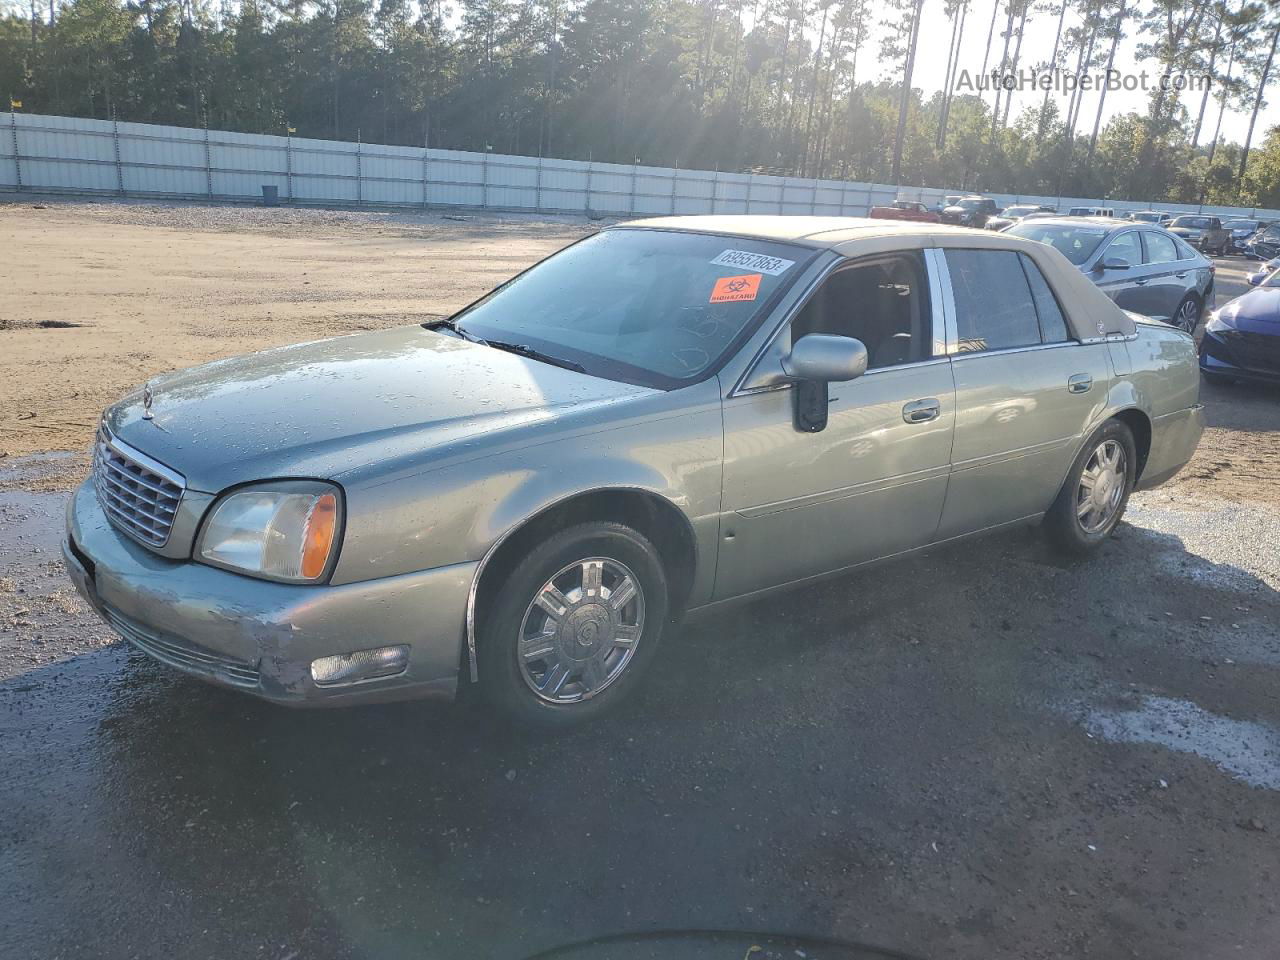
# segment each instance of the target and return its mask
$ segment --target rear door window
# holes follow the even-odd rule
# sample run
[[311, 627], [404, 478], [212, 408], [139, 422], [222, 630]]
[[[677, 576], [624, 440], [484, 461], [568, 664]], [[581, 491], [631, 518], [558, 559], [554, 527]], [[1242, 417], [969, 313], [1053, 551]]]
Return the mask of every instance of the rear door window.
[[1180, 259], [1179, 253], [1172, 237], [1154, 232], [1148, 232], [1144, 234], [1146, 246], [1146, 263], [1155, 264], [1170, 262]]
[[1040, 344], [1042, 340], [1034, 297], [1018, 253], [1013, 251], [947, 249], [945, 253], [955, 305], [958, 337], [958, 351], [962, 353], [1015, 348]]

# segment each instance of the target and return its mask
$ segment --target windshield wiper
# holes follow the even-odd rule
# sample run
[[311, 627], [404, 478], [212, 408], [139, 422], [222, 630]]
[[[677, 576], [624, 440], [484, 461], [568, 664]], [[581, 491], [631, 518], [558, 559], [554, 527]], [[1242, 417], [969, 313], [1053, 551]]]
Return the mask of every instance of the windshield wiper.
[[494, 340], [480, 341], [493, 348], [510, 352], [531, 359], [539, 361], [581, 373], [586, 373], [585, 368], [577, 362], [544, 353], [525, 344], [505, 342]]
[[471, 342], [485, 345], [485, 340], [467, 331], [452, 319], [442, 318], [423, 322], [421, 326], [426, 329], [446, 329]]

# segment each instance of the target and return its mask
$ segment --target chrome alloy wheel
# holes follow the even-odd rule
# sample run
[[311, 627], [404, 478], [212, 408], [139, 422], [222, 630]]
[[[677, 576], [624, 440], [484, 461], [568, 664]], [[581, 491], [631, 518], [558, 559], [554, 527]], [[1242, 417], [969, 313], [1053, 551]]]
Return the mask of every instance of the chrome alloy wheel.
[[1102, 442], [1091, 454], [1081, 475], [1076, 497], [1076, 516], [1082, 530], [1088, 534], [1095, 534], [1103, 529], [1115, 518], [1124, 495], [1127, 481], [1125, 450], [1121, 443], [1112, 438]]
[[1193, 334], [1198, 324], [1199, 318], [1199, 313], [1196, 302], [1192, 300], [1187, 300], [1180, 306], [1176, 319], [1176, 326], [1186, 332]]
[[644, 627], [645, 603], [640, 581], [628, 567], [613, 559], [592, 557], [567, 565], [545, 582], [527, 608], [520, 627], [518, 658], [523, 679], [539, 698], [552, 703], [570, 703], [592, 698], [614, 682], [631, 662]]

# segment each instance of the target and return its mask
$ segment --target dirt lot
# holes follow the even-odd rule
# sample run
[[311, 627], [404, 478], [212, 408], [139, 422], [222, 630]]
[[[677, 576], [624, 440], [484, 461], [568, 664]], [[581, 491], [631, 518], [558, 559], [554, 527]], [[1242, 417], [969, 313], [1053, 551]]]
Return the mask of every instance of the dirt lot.
[[[1211, 427], [1196, 459], [1173, 484], [1135, 497], [1124, 525], [1095, 560], [1064, 564], [1028, 529], [958, 545], [691, 622], [667, 641], [679, 662], [613, 723], [542, 742], [493, 726], [476, 707], [410, 704], [323, 713], [287, 712], [178, 677], [118, 643], [70, 591], [58, 560], [62, 508], [100, 409], [127, 388], [164, 369], [272, 344], [442, 315], [593, 225], [392, 214], [30, 202], [0, 207], [0, 699], [0, 957], [508, 958], [615, 933], [707, 930], [792, 931], [756, 957], [855, 957], [805, 937], [835, 937], [937, 958], [1276, 958], [1280, 933], [1280, 487], [1280, 389], [1206, 389]], [[742, 957], [747, 949], [687, 934], [681, 944], [601, 945], [573, 957]], [[1241, 261], [1219, 262], [1220, 300], [1242, 288]]]

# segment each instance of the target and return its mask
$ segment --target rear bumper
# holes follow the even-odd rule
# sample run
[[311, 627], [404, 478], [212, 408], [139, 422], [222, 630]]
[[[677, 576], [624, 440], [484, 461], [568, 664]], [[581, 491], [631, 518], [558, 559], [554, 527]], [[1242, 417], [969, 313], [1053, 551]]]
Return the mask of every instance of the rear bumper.
[[[304, 586], [263, 581], [193, 562], [162, 558], [116, 532], [103, 513], [90, 483], [77, 489], [68, 507], [67, 532], [62, 548], [65, 566], [76, 588], [114, 630], [151, 657], [208, 682], [288, 705], [327, 706], [427, 697], [452, 698], [456, 691], [468, 594], [477, 564], [465, 563], [399, 576], [335, 586]], [[320, 687], [311, 679], [310, 664], [316, 658], [395, 644], [410, 645], [408, 668], [398, 676]]]
[[1136, 489], [1149, 489], [1160, 485], [1173, 477], [1190, 461], [1196, 450], [1205, 426], [1204, 405], [1197, 405], [1156, 418], [1152, 421], [1152, 435], [1148, 459], [1140, 479]]

